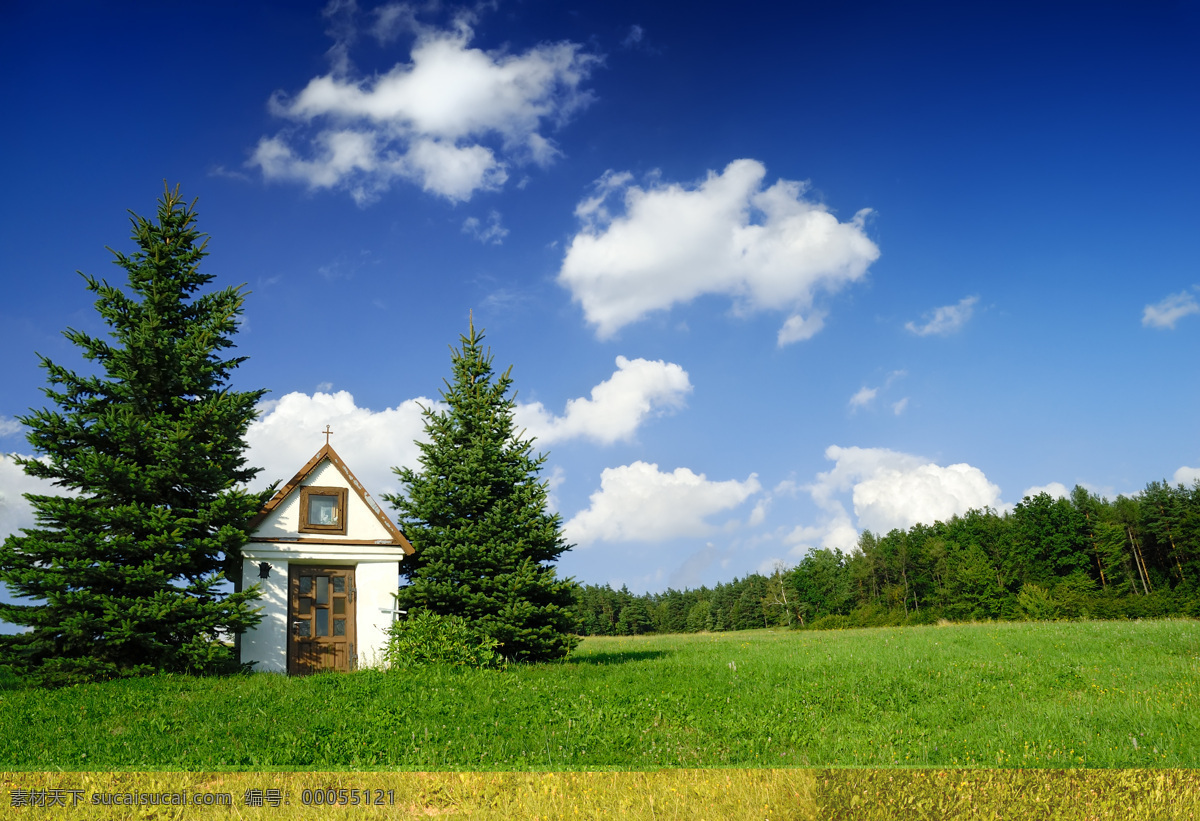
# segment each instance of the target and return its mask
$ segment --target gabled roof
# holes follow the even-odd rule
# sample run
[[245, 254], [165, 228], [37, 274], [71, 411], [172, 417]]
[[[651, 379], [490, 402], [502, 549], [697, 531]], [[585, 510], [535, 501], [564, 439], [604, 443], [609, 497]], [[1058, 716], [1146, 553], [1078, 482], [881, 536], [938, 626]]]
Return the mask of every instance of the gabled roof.
[[249, 522], [249, 529], [254, 530], [280, 505], [326, 460], [339, 472], [392, 538], [394, 544], [402, 548], [406, 555], [412, 555], [415, 551], [412, 545], [394, 523], [383, 511], [335, 451], [330, 444], [325, 444], [297, 473], [293, 478], [280, 488], [259, 513]]

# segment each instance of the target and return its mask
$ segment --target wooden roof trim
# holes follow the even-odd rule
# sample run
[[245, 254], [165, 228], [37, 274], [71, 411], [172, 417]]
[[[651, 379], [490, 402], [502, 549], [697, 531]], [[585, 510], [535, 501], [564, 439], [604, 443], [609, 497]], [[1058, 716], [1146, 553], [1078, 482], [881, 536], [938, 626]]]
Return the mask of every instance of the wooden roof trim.
[[327, 443], [268, 501], [262, 510], [249, 522], [249, 529], [254, 529], [313, 473], [322, 461], [327, 459], [339, 471], [359, 497], [389, 534], [395, 543], [403, 549], [406, 555], [413, 555], [415, 549], [395, 524], [387, 516], [346, 465], [330, 444]]

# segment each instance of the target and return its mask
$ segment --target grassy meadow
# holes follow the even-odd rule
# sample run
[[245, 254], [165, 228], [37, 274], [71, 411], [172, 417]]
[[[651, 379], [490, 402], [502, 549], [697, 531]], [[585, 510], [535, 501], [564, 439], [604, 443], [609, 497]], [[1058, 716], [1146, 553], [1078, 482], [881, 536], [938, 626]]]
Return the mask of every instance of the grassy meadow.
[[54, 691], [11, 689], [0, 692], [0, 769], [11, 771], [218, 771], [253, 770], [579, 771], [732, 768], [1194, 768], [1200, 766], [1200, 621], [1012, 623], [807, 632], [771, 631], [586, 639], [569, 662], [491, 671], [431, 668], [293, 678], [265, 674], [208, 680], [171, 676], [72, 687]]

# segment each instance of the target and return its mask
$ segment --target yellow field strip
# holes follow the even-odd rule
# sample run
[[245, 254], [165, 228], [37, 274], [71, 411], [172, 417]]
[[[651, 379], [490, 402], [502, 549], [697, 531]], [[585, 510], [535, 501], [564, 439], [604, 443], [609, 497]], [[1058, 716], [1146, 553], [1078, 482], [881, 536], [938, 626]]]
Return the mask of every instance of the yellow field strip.
[[214, 819], [545, 819], [792, 819], [830, 821], [837, 819], [1088, 819], [1200, 819], [1200, 770], [947, 770], [823, 769], [749, 770], [701, 769], [636, 772], [365, 773], [233, 772], [228, 773], [46, 772], [0, 773], [4, 784], [0, 816], [15, 819]]

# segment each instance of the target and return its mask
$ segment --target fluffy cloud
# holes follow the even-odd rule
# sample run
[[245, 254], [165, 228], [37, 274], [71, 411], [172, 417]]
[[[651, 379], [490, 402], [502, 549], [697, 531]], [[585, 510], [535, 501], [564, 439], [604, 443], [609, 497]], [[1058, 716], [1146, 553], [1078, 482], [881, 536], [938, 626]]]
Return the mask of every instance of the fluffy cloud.
[[1174, 484], [1182, 484], [1186, 486], [1190, 486], [1195, 482], [1200, 480], [1200, 467], [1192, 467], [1182, 466], [1174, 473], [1173, 480]]
[[2, 415], [0, 415], [0, 437], [15, 435], [23, 430], [23, 426], [15, 420]]
[[16, 464], [12, 454], [0, 454], [0, 542], [21, 529], [32, 527], [35, 523], [31, 507], [22, 495], [26, 493], [33, 493], [53, 495], [64, 494], [64, 489], [54, 486], [51, 482], [27, 476], [21, 467]]
[[542, 445], [581, 437], [605, 444], [630, 439], [644, 420], [652, 414], [678, 409], [692, 389], [688, 374], [677, 364], [618, 356], [616, 360], [617, 369], [612, 376], [592, 389], [590, 398], [576, 398], [568, 400], [564, 416], [554, 416], [540, 402], [518, 405], [515, 416], [518, 427], [525, 427]]
[[997, 507], [1000, 503], [998, 486], [990, 483], [979, 469], [963, 463], [942, 467], [932, 463], [916, 466], [906, 470], [882, 469], [855, 485], [853, 491], [854, 510], [860, 525], [878, 532], [886, 532], [895, 527], [906, 528], [920, 522], [928, 523], [964, 513], [973, 508]]
[[924, 316], [925, 324], [919, 325], [911, 321], [905, 324], [905, 328], [918, 336], [939, 335], [949, 335], [961, 329], [970, 319], [973, 314], [974, 305], [978, 302], [978, 295], [965, 298], [955, 305], [938, 307]]
[[333, 71], [314, 78], [294, 97], [277, 92], [270, 100], [271, 112], [293, 123], [278, 135], [260, 139], [247, 165], [260, 168], [266, 179], [300, 181], [313, 189], [336, 188], [348, 190], [359, 204], [374, 200], [399, 177], [452, 201], [465, 201], [478, 191], [498, 188], [507, 180], [509, 163], [549, 163], [560, 153], [542, 130], [562, 123], [593, 98], [580, 87], [600, 60], [573, 43], [543, 44], [517, 54], [486, 52], [469, 46], [474, 34], [471, 15], [462, 13], [448, 30], [419, 25], [408, 8], [396, 4], [377, 11], [374, 32], [383, 42], [405, 27], [416, 33], [409, 60], [376, 77], [357, 77], [347, 56], [354, 36], [353, 4], [342, 4], [331, 13], [352, 15], [334, 22]]
[[839, 510], [818, 525], [804, 526], [797, 526], [783, 540], [791, 546], [789, 557], [800, 559], [816, 547], [827, 549], [839, 549], [847, 553], [857, 544], [860, 534], [853, 524], [849, 516], [838, 504]]
[[1184, 291], [1167, 297], [1155, 304], [1145, 306], [1142, 321], [1143, 326], [1164, 329], [1173, 329], [1178, 321], [1184, 317], [1193, 314], [1200, 313], [1200, 305], [1191, 293]]
[[[575, 211], [583, 226], [570, 243], [557, 279], [582, 306], [585, 316], [603, 339], [652, 312], [708, 294], [730, 295], [737, 313], [746, 314], [763, 310], [787, 310], [790, 314], [777, 336], [780, 346], [809, 338], [822, 327], [824, 313], [812, 306], [818, 291], [833, 292], [861, 278], [880, 252], [864, 231], [869, 209], [858, 212], [849, 222], [839, 222], [823, 205], [805, 199], [805, 184], [781, 179], [764, 189], [765, 167], [753, 159], [740, 159], [694, 186], [656, 183], [643, 188], [633, 184], [631, 174], [608, 172], [596, 184], [596, 194], [580, 203]], [[620, 194], [621, 213], [612, 214], [607, 203]]]
[[906, 529], [917, 523], [932, 523], [975, 508], [1001, 507], [1000, 490], [977, 468], [963, 463], [943, 467], [917, 456], [886, 449], [830, 446], [824, 454], [836, 464], [830, 471], [820, 473], [806, 489], [826, 515], [822, 524], [797, 527], [785, 540], [796, 546], [792, 555], [801, 555], [814, 545], [847, 549], [855, 544], [859, 535], [843, 503], [848, 494], [851, 500], [857, 527], [884, 534], [894, 528]]
[[810, 339], [823, 329], [826, 312], [817, 310], [812, 312], [806, 317], [799, 314], [794, 314], [787, 319], [777, 334], [777, 344], [781, 347], [792, 343]]
[[[54, 496], [65, 495], [69, 496], [76, 495], [76, 491], [63, 488], [50, 481], [28, 476], [21, 467], [16, 464], [14, 458], [17, 454], [0, 454], [0, 542], [21, 529], [33, 527], [35, 523], [32, 506], [22, 497], [25, 493], [41, 494]], [[48, 462], [48, 457], [42, 456], [39, 461]]]
[[1058, 482], [1052, 482], [1043, 486], [1034, 486], [1027, 489], [1022, 493], [1022, 499], [1028, 497], [1032, 498], [1042, 493], [1046, 493], [1053, 498], [1069, 498], [1070, 494], [1070, 490], [1064, 485]]
[[250, 427], [247, 434], [250, 464], [263, 468], [256, 484], [261, 487], [273, 481], [288, 481], [326, 441], [321, 433], [328, 424], [333, 432], [330, 442], [370, 493], [377, 498], [384, 492], [395, 492], [400, 486], [390, 468], [399, 466], [418, 467], [418, 449], [414, 440], [425, 439], [420, 406], [444, 407], [441, 403], [422, 398], [405, 401], [396, 407], [378, 411], [358, 407], [349, 391], [339, 391], [335, 393], [317, 392], [310, 396], [298, 391], [263, 405], [263, 414]]
[[564, 533], [568, 541], [585, 544], [601, 541], [617, 542], [626, 541], [659, 542], [682, 537], [699, 537], [709, 534], [713, 528], [705, 519], [716, 513], [736, 507], [762, 488], [754, 474], [745, 480], [713, 481], [686, 468], [679, 468], [669, 473], [660, 472], [658, 465], [637, 461], [630, 465], [605, 469], [602, 473], [600, 490], [591, 495], [589, 508], [577, 514], [564, 525]]

